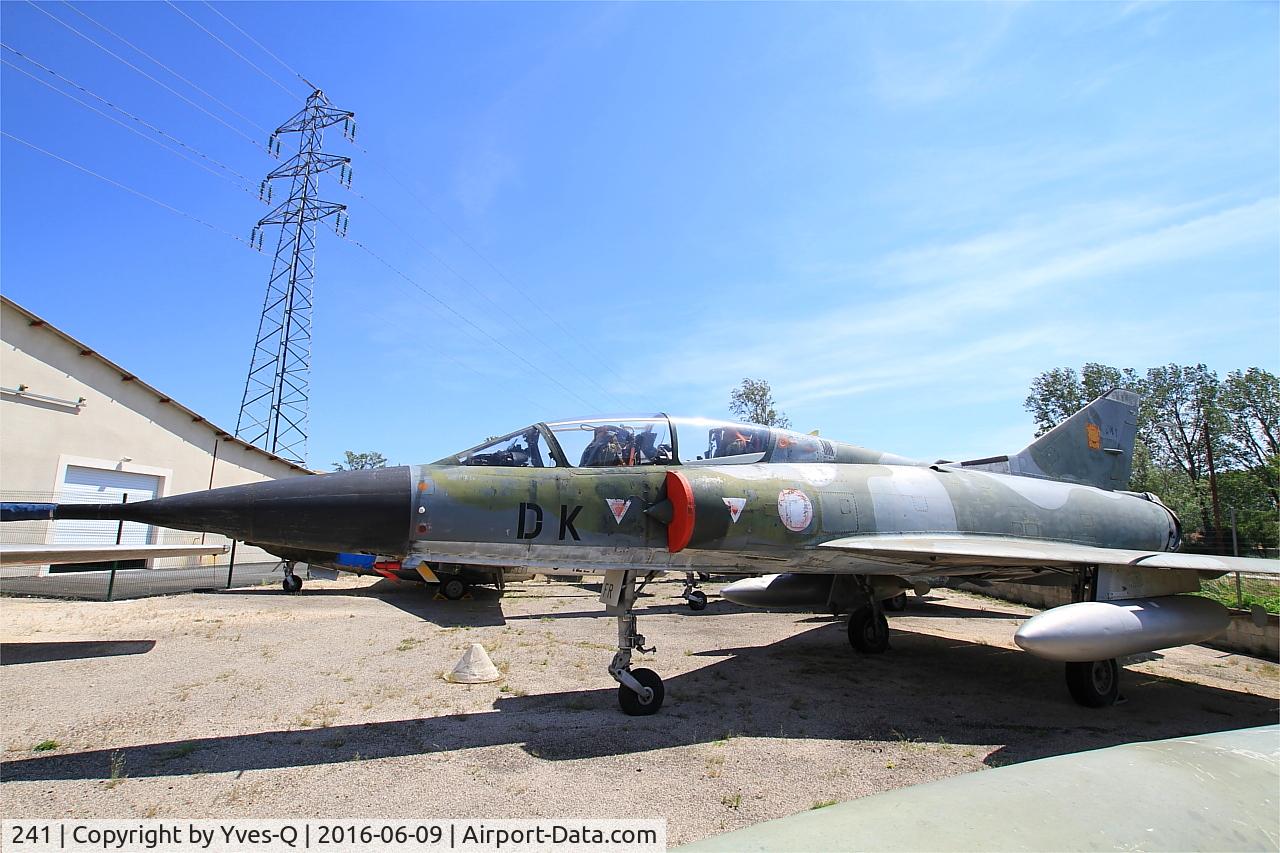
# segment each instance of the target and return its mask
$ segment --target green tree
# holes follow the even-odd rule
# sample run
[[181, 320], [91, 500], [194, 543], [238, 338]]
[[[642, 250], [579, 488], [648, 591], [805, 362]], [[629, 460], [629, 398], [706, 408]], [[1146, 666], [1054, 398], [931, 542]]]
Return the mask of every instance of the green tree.
[[790, 428], [790, 420], [782, 413], [776, 410], [770, 385], [768, 380], [744, 378], [741, 384], [731, 392], [729, 409], [737, 417], [747, 422], [783, 428]]
[[1220, 383], [1216, 374], [1201, 364], [1186, 366], [1170, 365], [1148, 369], [1145, 384], [1143, 431], [1155, 465], [1182, 471], [1194, 491], [1206, 541], [1221, 548], [1222, 514], [1216, 474], [1218, 468], [1228, 464], [1227, 419], [1220, 405]]
[[1237, 536], [1235, 541], [1241, 556], [1264, 556], [1266, 551], [1280, 547], [1280, 523], [1272, 495], [1256, 469], [1222, 471], [1219, 477], [1219, 488], [1224, 514], [1225, 552], [1231, 554], [1230, 524], [1234, 513]]
[[1073, 368], [1055, 368], [1036, 376], [1024, 405], [1036, 420], [1040, 435], [1113, 386], [1125, 387], [1141, 396], [1130, 488], [1158, 494], [1184, 521], [1188, 540], [1222, 551], [1230, 551], [1229, 521], [1231, 509], [1236, 511], [1242, 550], [1275, 547], [1280, 520], [1280, 379], [1260, 368], [1233, 371], [1222, 380], [1204, 365], [1184, 366], [1173, 364], [1149, 369], [1141, 376], [1135, 371], [1090, 362], [1078, 374]]
[[1280, 509], [1280, 379], [1270, 372], [1254, 367], [1244, 371], [1237, 370], [1229, 373], [1222, 383], [1221, 404], [1227, 418], [1229, 447], [1228, 451], [1233, 461], [1253, 472], [1258, 484], [1270, 497], [1274, 509]]
[[1056, 368], [1042, 373], [1033, 380], [1030, 392], [1023, 405], [1035, 417], [1037, 428], [1036, 437], [1042, 435], [1096, 398], [1116, 388], [1122, 388], [1142, 394], [1142, 381], [1131, 367], [1122, 369], [1091, 362], [1084, 365], [1079, 374], [1072, 368]]
[[379, 452], [373, 451], [358, 453], [347, 450], [345, 454], [345, 461], [332, 463], [334, 471], [358, 470], [385, 468], [388, 460]]

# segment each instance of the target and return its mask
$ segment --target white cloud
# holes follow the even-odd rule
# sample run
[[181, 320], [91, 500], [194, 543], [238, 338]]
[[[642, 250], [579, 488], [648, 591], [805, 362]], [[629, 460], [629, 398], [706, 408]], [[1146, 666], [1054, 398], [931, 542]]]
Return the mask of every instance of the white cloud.
[[884, 288], [828, 288], [815, 299], [800, 288], [777, 287], [779, 294], [798, 293], [770, 312], [720, 314], [698, 324], [682, 338], [689, 342], [635, 378], [634, 390], [677, 387], [717, 395], [745, 376], [771, 376], [780, 403], [797, 406], [865, 394], [886, 388], [956, 383], [973, 387], [976, 375], [1033, 358], [1037, 366], [1058, 357], [1074, 357], [1082, 351], [1073, 340], [1110, 341], [1097, 331], [1124, 321], [1124, 329], [1110, 333], [1150, 344], [1176, 333], [1169, 328], [1168, 306], [1154, 306], [1149, 317], [1114, 317], [1104, 311], [1083, 317], [1065, 316], [1063, 301], [1052, 298], [1057, 288], [1072, 285], [1072, 294], [1088, 294], [1113, 276], [1214, 255], [1237, 247], [1275, 241], [1280, 199], [1270, 197], [1210, 210], [1211, 200], [1172, 206], [1119, 203], [1066, 210], [1053, 219], [1019, 223], [962, 240], [894, 254], [880, 263], [881, 275], [904, 284], [886, 299]]
[[[894, 105], [915, 106], [925, 105], [953, 96], [971, 85], [990, 56], [1000, 47], [1020, 8], [1017, 3], [1004, 3], [985, 7], [993, 12], [984, 29], [978, 32], [967, 31], [948, 40], [926, 40], [924, 46], [909, 47], [902, 44], [884, 45], [876, 44], [871, 47], [872, 78], [870, 82], [871, 90], [881, 100]], [[943, 7], [932, 7], [932, 12]]]

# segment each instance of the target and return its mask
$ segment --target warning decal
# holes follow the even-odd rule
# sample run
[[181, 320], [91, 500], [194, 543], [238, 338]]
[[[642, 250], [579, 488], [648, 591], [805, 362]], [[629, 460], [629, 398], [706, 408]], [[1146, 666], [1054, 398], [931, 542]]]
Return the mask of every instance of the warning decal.
[[623, 518], [627, 512], [631, 503], [631, 499], [605, 499], [617, 524], [620, 524]]
[[732, 521], [736, 524], [740, 517], [746, 502], [746, 498], [736, 498], [724, 497], [722, 500], [728, 508]]

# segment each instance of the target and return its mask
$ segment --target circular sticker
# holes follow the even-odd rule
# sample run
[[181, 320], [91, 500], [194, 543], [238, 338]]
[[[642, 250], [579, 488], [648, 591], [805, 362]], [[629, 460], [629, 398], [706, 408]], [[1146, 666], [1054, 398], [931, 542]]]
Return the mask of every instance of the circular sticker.
[[779, 492], [778, 503], [778, 510], [780, 518], [785, 527], [794, 532], [802, 532], [810, 526], [813, 518], [813, 506], [807, 495], [799, 489], [786, 489]]

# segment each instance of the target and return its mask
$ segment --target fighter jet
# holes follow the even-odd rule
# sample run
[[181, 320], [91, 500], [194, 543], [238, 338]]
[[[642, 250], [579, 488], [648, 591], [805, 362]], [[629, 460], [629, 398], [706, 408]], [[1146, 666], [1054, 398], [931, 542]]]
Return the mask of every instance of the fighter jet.
[[[653, 670], [632, 667], [633, 652], [650, 652], [633, 611], [640, 590], [657, 572], [822, 575], [831, 609], [848, 613], [848, 640], [859, 653], [884, 652], [890, 639], [882, 602], [933, 577], [966, 577], [1064, 582], [1074, 588], [1074, 603], [1046, 611], [1020, 626], [1014, 640], [1029, 653], [1065, 663], [1069, 692], [1085, 706], [1107, 706], [1118, 698], [1120, 656], [1205, 640], [1227, 627], [1228, 613], [1220, 604], [1194, 595], [1201, 579], [1236, 569], [1280, 573], [1280, 562], [1179, 553], [1182, 531], [1177, 517], [1153, 494], [1128, 492], [1138, 398], [1117, 389], [1099, 398], [1017, 454], [959, 462], [923, 462], [825, 438], [757, 425], [653, 415], [581, 418], [538, 423], [429, 464], [331, 474], [238, 486], [130, 504], [6, 506], [0, 518], [121, 519], [181, 529], [215, 532], [263, 547], [285, 560], [339, 564], [356, 556], [391, 571], [426, 569], [438, 574], [506, 569], [604, 574], [600, 601], [617, 622], [617, 651], [609, 665], [624, 713], [655, 714], [664, 702], [663, 681]], [[731, 594], [746, 602], [769, 603], [770, 581], [751, 581]], [[301, 581], [289, 570], [284, 588], [296, 592]]]

